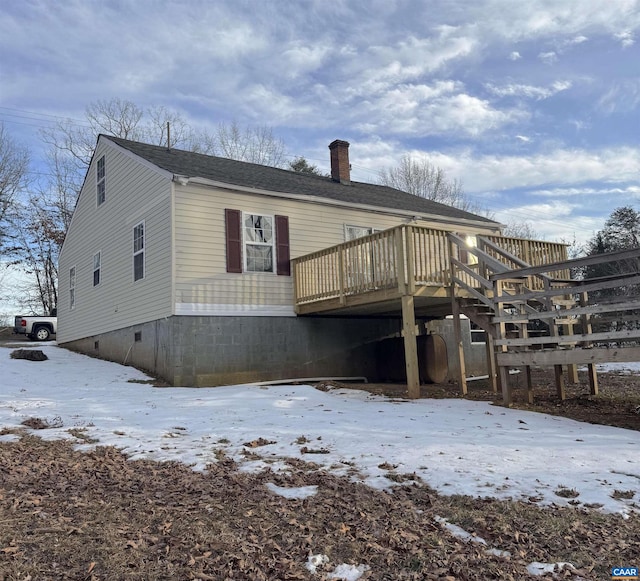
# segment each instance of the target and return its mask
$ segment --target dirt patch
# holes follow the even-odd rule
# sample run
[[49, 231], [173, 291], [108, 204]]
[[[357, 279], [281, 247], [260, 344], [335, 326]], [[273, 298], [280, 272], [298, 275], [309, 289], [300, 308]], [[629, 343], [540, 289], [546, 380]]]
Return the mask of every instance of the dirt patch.
[[[566, 400], [560, 401], [556, 393], [553, 369], [533, 369], [532, 380], [534, 387], [534, 404], [528, 404], [523, 374], [511, 376], [514, 403], [512, 407], [562, 416], [590, 423], [608, 425], [640, 431], [640, 375], [610, 372], [598, 374], [599, 384], [599, 395], [591, 396], [586, 372], [578, 372], [579, 383], [566, 385]], [[320, 385], [321, 389], [335, 387], [359, 389], [396, 399], [405, 399], [407, 391], [406, 385], [381, 383], [363, 384], [327, 382]], [[468, 399], [492, 402], [501, 406], [502, 398], [501, 393], [492, 393], [488, 380], [478, 380], [468, 382]], [[457, 384], [450, 384], [427, 384], [421, 386], [421, 398], [462, 398]]]
[[[399, 486], [394, 493], [382, 492], [326, 473], [309, 464], [293, 460], [287, 475], [267, 471], [256, 475], [237, 472], [235, 463], [223, 456], [204, 473], [197, 473], [182, 464], [130, 460], [113, 448], [100, 448], [88, 453], [75, 452], [67, 441], [46, 442], [27, 434], [18, 441], [0, 444], [0, 579], [90, 579], [146, 579], [326, 580], [340, 563], [362, 568], [362, 579], [389, 580], [447, 580], [526, 579], [526, 566], [535, 561], [546, 563], [569, 561], [577, 567], [562, 576], [592, 580], [606, 578], [611, 564], [631, 563], [640, 553], [636, 522], [611, 515], [554, 507], [543, 509], [522, 503], [439, 496], [426, 486], [414, 484]], [[283, 487], [317, 486], [317, 494], [303, 499], [288, 499], [272, 492], [267, 484]], [[442, 523], [456, 523], [477, 538], [470, 543], [452, 535]], [[306, 567], [310, 555], [324, 555], [315, 574]]]

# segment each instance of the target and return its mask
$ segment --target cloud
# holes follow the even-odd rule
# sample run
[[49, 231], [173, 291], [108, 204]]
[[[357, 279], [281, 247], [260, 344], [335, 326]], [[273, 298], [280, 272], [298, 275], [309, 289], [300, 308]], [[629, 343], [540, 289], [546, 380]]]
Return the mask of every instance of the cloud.
[[542, 52], [538, 54], [538, 58], [544, 63], [548, 65], [554, 64], [558, 59], [557, 53], [553, 51], [550, 51], [546, 52]]
[[614, 36], [621, 44], [623, 48], [627, 48], [631, 46], [635, 43], [634, 34], [629, 30], [625, 30], [614, 34]]
[[598, 109], [603, 112], [610, 114], [624, 112], [634, 112], [640, 103], [640, 79], [637, 78], [614, 82], [600, 98], [597, 103]]
[[455, 134], [477, 137], [488, 131], [496, 129], [522, 119], [527, 113], [515, 108], [502, 110], [494, 109], [489, 102], [462, 91], [457, 83], [438, 83], [432, 87], [421, 85], [404, 85], [389, 89], [358, 103], [355, 108], [354, 127], [364, 133], [419, 136]]
[[587, 37], [582, 35], [578, 35], [574, 37], [566, 40], [565, 39], [564, 44], [565, 46], [578, 45], [588, 41]]
[[522, 58], [519, 52], [517, 51], [513, 51], [508, 55], [509, 60], [515, 61], [520, 59]]
[[617, 147], [592, 151], [575, 149], [557, 149], [529, 156], [516, 156], [478, 155], [469, 150], [463, 151], [458, 154], [434, 154], [433, 162], [450, 170], [452, 174], [462, 178], [468, 191], [499, 190], [507, 190], [513, 188], [537, 188], [551, 184], [585, 184], [591, 181], [602, 181], [612, 183], [637, 182], [640, 163], [640, 148]]
[[530, 191], [529, 194], [533, 196], [548, 197], [575, 197], [579, 196], [583, 198], [587, 196], [595, 196], [599, 197], [614, 196], [620, 199], [625, 198], [635, 198], [640, 199], [640, 186], [635, 186], [632, 185], [624, 187], [572, 187], [544, 189]]
[[559, 241], [570, 243], [574, 241], [580, 245], [584, 244], [593, 237], [596, 231], [603, 227], [604, 218], [582, 214], [580, 205], [568, 204], [561, 201], [555, 201], [550, 203], [538, 204], [529, 204], [515, 205], [507, 209], [502, 209], [495, 212], [494, 219], [504, 224], [528, 222], [535, 232], [536, 236], [546, 240]]
[[[396, 164], [403, 154], [426, 159], [445, 170], [449, 176], [462, 180], [466, 192], [474, 196], [488, 192], [503, 192], [518, 189], [530, 191], [550, 191], [556, 189], [564, 190], [568, 187], [573, 189], [594, 188], [593, 182], [604, 182], [603, 190], [620, 188], [635, 194], [639, 178], [638, 171], [640, 164], [640, 148], [617, 147], [594, 150], [557, 148], [531, 155], [509, 155], [483, 154], [469, 148], [447, 151], [426, 151], [404, 148], [401, 141], [391, 142], [393, 147], [376, 140], [365, 141], [372, 170]], [[359, 142], [358, 149], [362, 146]]]
[[572, 85], [572, 81], [557, 81], [548, 87], [540, 87], [524, 84], [510, 84], [499, 87], [491, 84], [485, 84], [485, 88], [493, 94], [499, 97], [524, 97], [539, 100], [546, 99], [558, 93], [569, 89]]

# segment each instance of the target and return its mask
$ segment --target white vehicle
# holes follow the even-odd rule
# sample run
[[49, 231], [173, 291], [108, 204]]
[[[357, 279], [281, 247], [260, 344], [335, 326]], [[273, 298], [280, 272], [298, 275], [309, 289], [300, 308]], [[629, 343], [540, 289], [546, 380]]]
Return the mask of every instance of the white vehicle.
[[54, 309], [51, 316], [15, 316], [13, 332], [16, 334], [23, 334], [32, 340], [45, 341], [50, 339], [51, 335], [55, 335], [57, 331], [57, 319], [55, 309]]

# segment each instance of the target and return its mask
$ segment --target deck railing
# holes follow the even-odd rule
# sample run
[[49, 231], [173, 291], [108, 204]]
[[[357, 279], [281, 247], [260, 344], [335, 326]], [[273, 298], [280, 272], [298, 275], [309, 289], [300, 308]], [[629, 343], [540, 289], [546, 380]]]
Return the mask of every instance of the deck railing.
[[[299, 257], [292, 260], [292, 267], [296, 305], [312, 302], [339, 298], [343, 303], [348, 296], [382, 290], [397, 290], [398, 294], [413, 293], [416, 286], [448, 286], [450, 274], [450, 260], [447, 236], [450, 231], [411, 225], [402, 225]], [[484, 236], [499, 247], [507, 249], [508, 253], [533, 266], [566, 259], [566, 246], [561, 244], [497, 236]], [[457, 260], [468, 261], [471, 268], [477, 267], [472, 252], [468, 257], [462, 256], [463, 252], [455, 249]], [[512, 268], [522, 268], [522, 263], [513, 263]], [[470, 276], [469, 284], [474, 280]]]

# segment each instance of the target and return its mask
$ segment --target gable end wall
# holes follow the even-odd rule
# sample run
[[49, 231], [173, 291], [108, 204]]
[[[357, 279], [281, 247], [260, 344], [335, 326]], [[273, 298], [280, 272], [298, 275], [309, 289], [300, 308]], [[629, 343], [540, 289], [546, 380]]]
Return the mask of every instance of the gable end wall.
[[[172, 315], [171, 181], [164, 174], [136, 161], [134, 157], [117, 146], [100, 141], [87, 175], [59, 261], [58, 343], [62, 343], [107, 332]], [[133, 227], [140, 222], [145, 223], [145, 278], [138, 281], [133, 281]], [[106, 201], [99, 207], [96, 203], [96, 191], [95, 166], [103, 154], [106, 161]], [[72, 266], [76, 266], [75, 309], [70, 309], [69, 272]], [[93, 286], [93, 255], [101, 252], [100, 285]]]

